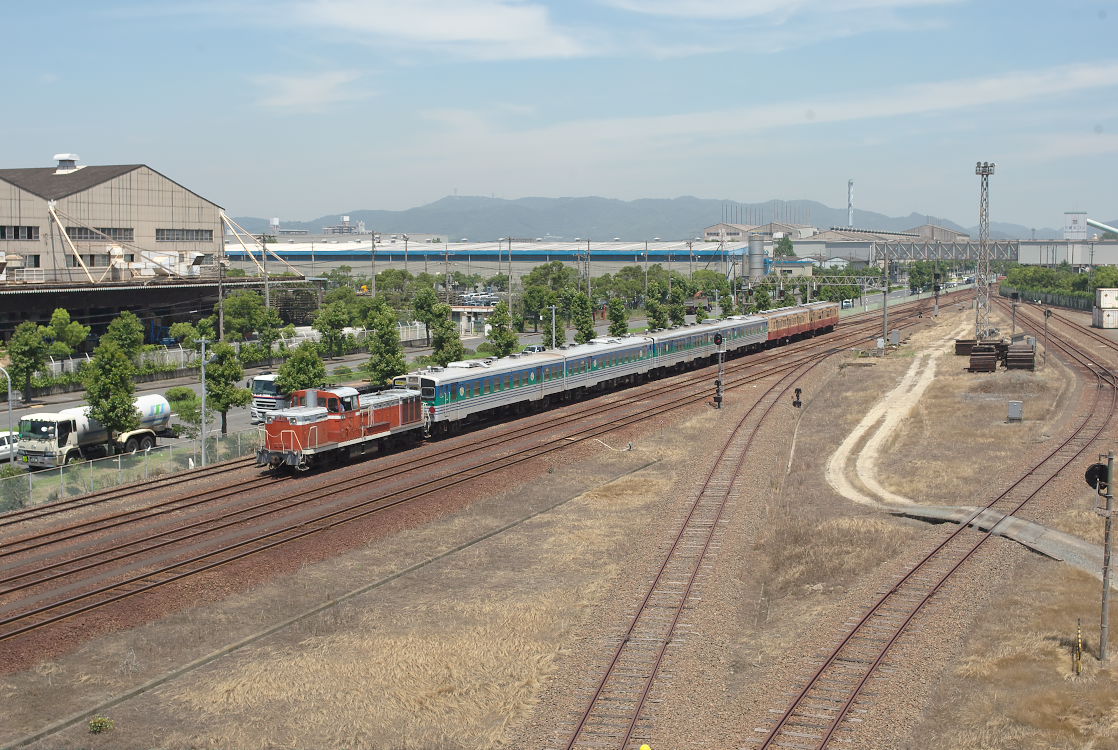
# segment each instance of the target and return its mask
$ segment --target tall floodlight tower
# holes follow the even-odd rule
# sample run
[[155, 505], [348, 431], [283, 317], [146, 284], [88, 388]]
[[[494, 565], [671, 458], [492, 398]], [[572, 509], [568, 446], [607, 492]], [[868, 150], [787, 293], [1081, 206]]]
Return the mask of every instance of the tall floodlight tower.
[[979, 235], [979, 254], [975, 280], [976, 302], [976, 323], [975, 340], [980, 341], [991, 332], [990, 311], [990, 291], [991, 283], [989, 233], [989, 176], [993, 174], [995, 169], [995, 163], [977, 162], [976, 167], [976, 174], [980, 176]]
[[854, 183], [853, 179], [848, 179], [848, 227], [854, 227], [854, 210], [853, 206], [854, 196]]

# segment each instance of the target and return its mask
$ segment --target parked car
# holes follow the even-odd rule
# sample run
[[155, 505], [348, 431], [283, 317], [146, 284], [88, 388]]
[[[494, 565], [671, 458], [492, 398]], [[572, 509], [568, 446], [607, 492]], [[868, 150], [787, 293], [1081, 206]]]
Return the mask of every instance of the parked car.
[[15, 458], [18, 447], [19, 437], [18, 433], [12, 433], [5, 431], [0, 431], [0, 461], [11, 461]]
[[546, 351], [546, 347], [542, 345], [529, 345], [524, 347], [523, 351], [526, 353], [538, 353]]
[[843, 299], [841, 302], [841, 309], [847, 309], [852, 308], [854, 304], [854, 299]]

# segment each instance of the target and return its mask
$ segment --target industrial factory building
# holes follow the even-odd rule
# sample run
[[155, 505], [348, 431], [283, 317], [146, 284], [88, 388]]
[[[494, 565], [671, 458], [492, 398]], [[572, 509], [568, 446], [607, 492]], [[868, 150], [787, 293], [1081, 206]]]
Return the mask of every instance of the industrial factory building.
[[[58, 154], [55, 166], [0, 169], [0, 336], [7, 338], [21, 320], [46, 321], [55, 307], [67, 308], [77, 320], [93, 325], [95, 335], [122, 309], [133, 310], [147, 323], [149, 340], [155, 340], [170, 322], [207, 313], [218, 297], [215, 258], [220, 256], [223, 240], [222, 208], [144, 164], [83, 166], [75, 154]], [[260, 280], [230, 280], [227, 287], [260, 286]]]
[[0, 169], [0, 246], [6, 262], [4, 281], [95, 283], [147, 276], [197, 276], [202, 259], [220, 252], [222, 240], [222, 208], [143, 164], [95, 166], [78, 166], [76, 154], [58, 154], [56, 166], [18, 169]]

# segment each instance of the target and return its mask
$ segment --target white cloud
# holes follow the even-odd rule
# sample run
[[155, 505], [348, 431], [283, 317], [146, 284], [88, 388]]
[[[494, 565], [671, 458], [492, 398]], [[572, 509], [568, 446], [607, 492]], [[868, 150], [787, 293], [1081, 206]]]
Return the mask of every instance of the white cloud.
[[355, 84], [361, 77], [361, 72], [341, 70], [301, 75], [252, 75], [251, 80], [265, 91], [257, 101], [260, 106], [276, 109], [288, 109], [301, 112], [312, 112], [319, 111], [331, 105], [368, 98], [374, 93]]
[[794, 16], [809, 14], [839, 14], [852, 11], [873, 10], [886, 10], [957, 3], [961, 0], [604, 0], [608, 5], [636, 13], [689, 19], [730, 20], [761, 19], [786, 20]]
[[[861, 137], [877, 137], [882, 152], [895, 148], [917, 160], [957, 150], [953, 138], [949, 142], [927, 141], [928, 152], [912, 151], [912, 142], [891, 122], [910, 117], [909, 123], [933, 123], [939, 118], [982, 122], [1005, 106], [1040, 101], [1048, 109], [1061, 98], [1118, 85], [1118, 62], [1109, 62], [1008, 73], [1003, 75], [935, 82], [814, 99], [789, 100], [755, 106], [658, 116], [597, 118], [553, 123], [541, 127], [523, 128], [489, 110], [435, 110], [422, 113], [436, 134], [426, 131], [420, 141], [399, 144], [395, 155], [417, 168], [428, 168], [441, 179], [476, 179], [482, 175], [514, 193], [533, 190], [541, 175], [560, 194], [587, 192], [622, 194], [637, 184], [652, 190], [658, 184], [692, 185], [698, 177], [708, 184], [726, 182], [722, 175], [703, 172], [717, 164], [752, 164], [755, 168], [781, 152], [785, 160], [812, 158], [840, 164], [851, 157], [842, 150], [850, 145], [848, 129], [836, 131], [827, 125], [866, 122]], [[990, 140], [1012, 148], [1008, 141], [1019, 134], [1012, 131], [989, 133]], [[1108, 150], [1112, 142], [1103, 137], [1091, 142]], [[750, 175], [750, 171], [732, 170], [726, 174]], [[986, 158], [1010, 156], [1004, 152]]]
[[1106, 133], [1061, 133], [1059, 134], [1048, 134], [1027, 139], [1020, 152], [1015, 154], [1014, 158], [1023, 161], [1046, 161], [1080, 157], [1096, 157], [1118, 153], [1118, 134]]
[[356, 37], [368, 42], [400, 49], [412, 47], [434, 47], [475, 59], [564, 58], [588, 55], [588, 48], [571, 32], [553, 24], [546, 6], [512, 0], [339, 0], [294, 0], [286, 5], [286, 15], [295, 24], [346, 32], [349, 39]]

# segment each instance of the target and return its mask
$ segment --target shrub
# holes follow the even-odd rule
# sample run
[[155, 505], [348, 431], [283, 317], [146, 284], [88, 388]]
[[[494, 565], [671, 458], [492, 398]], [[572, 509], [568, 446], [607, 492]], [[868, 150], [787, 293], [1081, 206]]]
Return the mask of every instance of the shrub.
[[89, 732], [95, 734], [111, 731], [114, 727], [114, 723], [112, 719], [102, 716], [96, 716], [89, 720]]

